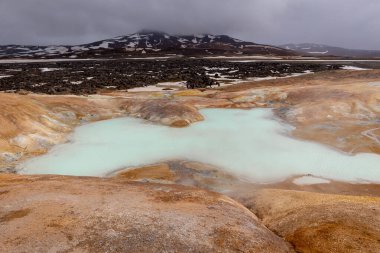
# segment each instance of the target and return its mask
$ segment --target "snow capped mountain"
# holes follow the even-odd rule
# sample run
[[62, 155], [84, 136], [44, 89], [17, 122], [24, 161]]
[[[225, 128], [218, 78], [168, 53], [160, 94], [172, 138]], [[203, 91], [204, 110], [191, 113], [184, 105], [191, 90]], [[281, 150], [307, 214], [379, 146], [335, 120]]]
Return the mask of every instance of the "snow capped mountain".
[[183, 55], [296, 55], [294, 52], [277, 47], [247, 42], [224, 35], [212, 35], [208, 34], [190, 35], [171, 35], [166, 33], [151, 31], [141, 31], [141, 32], [86, 44], [74, 46], [26, 46], [14, 45], [0, 46], [0, 57], [32, 57], [36, 58], [51, 57], [67, 57], [71, 58], [92, 57], [120, 57], [140, 55], [164, 55], [168, 54]]
[[301, 44], [288, 44], [282, 45], [279, 47], [289, 50], [293, 50], [303, 54], [308, 54], [316, 56], [331, 56], [352, 57], [380, 57], [380, 51], [372, 50], [365, 50], [349, 49], [337, 47], [330, 46], [321, 44], [309, 43], [305, 43]]

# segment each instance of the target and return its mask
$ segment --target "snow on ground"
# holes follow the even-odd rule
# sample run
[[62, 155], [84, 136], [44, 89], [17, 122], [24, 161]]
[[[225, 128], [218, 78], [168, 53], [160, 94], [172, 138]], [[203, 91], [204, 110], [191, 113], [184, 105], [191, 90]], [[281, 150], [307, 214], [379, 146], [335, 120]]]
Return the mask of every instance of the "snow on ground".
[[44, 50], [49, 54], [54, 54], [58, 53], [63, 54], [68, 52], [69, 50], [68, 48], [61, 46], [55, 47], [57, 46], [50, 46], [52, 47], [48, 47]]
[[38, 84], [33, 84], [32, 87], [40, 87], [46, 85], [46, 83], [36, 83]]
[[54, 62], [62, 62], [79, 61], [100, 61], [109, 60], [107, 59], [0, 59], [0, 64], [19, 63], [35, 63]]
[[143, 87], [138, 87], [130, 89], [128, 89], [128, 92], [151, 92], [164, 91], [165, 88], [169, 88], [173, 90], [178, 90], [186, 88], [186, 81], [181, 81], [177, 82], [166, 82], [158, 83], [155, 85], [151, 85]]
[[186, 81], [180, 81], [178, 82], [167, 82], [157, 83], [156, 85], [157, 87], [168, 88], [182, 88], [186, 87]]
[[137, 45], [137, 43], [135, 42], [131, 42], [126, 46], [130, 48], [135, 48]]
[[241, 83], [248, 82], [255, 82], [269, 80], [279, 79], [295, 77], [310, 74], [311, 74], [315, 73], [309, 70], [307, 70], [302, 73], [293, 73], [289, 75], [280, 77], [273, 76], [261, 77], [257, 77], [242, 79], [230, 79], [226, 78], [218, 79], [219, 82], [220, 80], [220, 84], [223, 88], [225, 86], [229, 86]]
[[212, 68], [206, 66], [202, 67], [206, 70], [227, 70], [231, 68], [216, 67], [212, 67]]
[[262, 56], [256, 55], [258, 56], [213, 56], [201, 57], [204, 59], [230, 59], [232, 60], [237, 59], [235, 60], [244, 59], [249, 59], [256, 60], [265, 59], [274, 60], [281, 59], [283, 58], [272, 56]]
[[173, 56], [169, 56], [161, 57], [146, 57], [126, 58], [124, 59], [131, 60], [156, 60], [165, 59], [169, 59], [175, 57], [177, 57], [177, 55]]
[[183, 38], [179, 38], [178, 40], [180, 43], [184, 43], [188, 42], [188, 40]]
[[140, 38], [140, 34], [136, 33], [131, 35], [130, 34], [129, 38], [139, 39]]
[[57, 47], [56, 49], [58, 53], [63, 54], [68, 52], [70, 50], [68, 48], [64, 47]]
[[158, 87], [155, 85], [151, 85], [143, 87], [138, 87], [130, 89], [128, 89], [128, 92], [152, 92], [163, 91], [164, 88], [162, 87]]
[[105, 41], [103, 42], [98, 46], [89, 47], [92, 49], [98, 49], [102, 48], [107, 49], [109, 48], [109, 44], [115, 43], [113, 42]]
[[70, 82], [71, 84], [78, 85], [83, 83], [83, 81], [74, 81]]
[[12, 77], [12, 75], [0, 75], [0, 79], [5, 78]]
[[88, 51], [89, 49], [83, 46], [74, 46], [70, 48], [72, 49], [70, 50], [77, 51]]
[[304, 75], [308, 74], [312, 74], [315, 73], [309, 70], [307, 70], [302, 73], [293, 73], [289, 75], [284, 77], [279, 77], [282, 78], [295, 77]]
[[314, 54], [326, 54], [330, 51], [325, 51], [321, 52], [309, 52], [307, 53]]
[[6, 71], [18, 72], [22, 71], [22, 69], [6, 69]]
[[349, 66], [348, 65], [344, 66], [340, 69], [347, 70], [359, 70], [357, 71], [364, 70], [369, 70], [371, 69], [357, 67], [353, 66]]
[[45, 72], [58, 71], [63, 69], [60, 68], [40, 68], [41, 72]]

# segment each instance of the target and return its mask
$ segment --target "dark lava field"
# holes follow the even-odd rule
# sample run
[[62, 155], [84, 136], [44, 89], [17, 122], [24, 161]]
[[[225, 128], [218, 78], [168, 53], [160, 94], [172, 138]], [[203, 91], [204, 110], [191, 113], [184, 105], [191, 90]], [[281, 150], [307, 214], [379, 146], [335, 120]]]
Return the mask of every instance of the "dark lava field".
[[318, 63], [292, 63], [270, 62], [236, 62], [215, 60], [191, 59], [139, 60], [122, 60], [102, 60], [59, 62], [27, 63], [0, 63], [0, 91], [13, 92], [28, 91], [36, 93], [55, 94], [75, 94], [79, 95], [94, 94], [101, 89], [109, 89], [126, 90], [131, 88], [157, 84], [161, 82], [182, 81], [187, 81], [187, 88], [196, 88], [217, 87], [221, 79], [225, 80], [242, 80], [257, 77], [281, 77], [296, 73], [315, 72], [340, 69], [341, 65]]

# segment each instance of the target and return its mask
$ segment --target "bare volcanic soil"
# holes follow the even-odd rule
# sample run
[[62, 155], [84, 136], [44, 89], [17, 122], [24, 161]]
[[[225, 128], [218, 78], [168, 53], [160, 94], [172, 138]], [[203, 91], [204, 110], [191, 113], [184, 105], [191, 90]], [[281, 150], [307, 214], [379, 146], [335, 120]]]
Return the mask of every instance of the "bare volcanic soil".
[[189, 88], [204, 88], [219, 84], [219, 79], [241, 80], [254, 77], [265, 77], [269, 76], [280, 77], [295, 73], [303, 73], [307, 71], [315, 72], [340, 69], [339, 65], [304, 63], [294, 63], [232, 62], [211, 60], [191, 59], [184, 60], [167, 59], [163, 60], [110, 60], [88, 61], [58, 62], [32, 63], [0, 64], [0, 91], [15, 92], [22, 90], [38, 93], [55, 94], [94, 94], [100, 89], [113, 89], [122, 90], [156, 84], [160, 82], [177, 81], [187, 81]]
[[287, 243], [260, 223], [257, 217], [242, 205], [223, 195], [190, 187], [171, 185], [138, 183], [109, 179], [83, 178], [75, 178], [56, 176], [30, 176], [0, 175], [0, 252], [255, 252], [270, 253], [293, 252]]

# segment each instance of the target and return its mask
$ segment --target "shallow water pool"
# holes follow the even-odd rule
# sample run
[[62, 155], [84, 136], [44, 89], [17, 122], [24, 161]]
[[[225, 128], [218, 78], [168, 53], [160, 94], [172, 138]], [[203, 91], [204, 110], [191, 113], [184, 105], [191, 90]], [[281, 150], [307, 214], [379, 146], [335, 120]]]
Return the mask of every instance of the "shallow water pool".
[[196, 161], [213, 165], [251, 181], [263, 183], [279, 181], [294, 175], [311, 174], [320, 177], [346, 181], [357, 181], [380, 182], [380, 156], [375, 154], [360, 154], [353, 156], [340, 152], [319, 144], [295, 139], [288, 136], [291, 127], [276, 120], [271, 110], [267, 109], [238, 110], [233, 109], [205, 109], [200, 111], [205, 117], [205, 121], [194, 124], [186, 128], [173, 128], [149, 123], [142, 120], [131, 118], [120, 118], [93, 123], [78, 127], [73, 134], [70, 142], [55, 147], [45, 155], [31, 159], [20, 165], [21, 173], [28, 174], [54, 174], [88, 176], [103, 176], [113, 171], [124, 168], [151, 164], [174, 159]]

